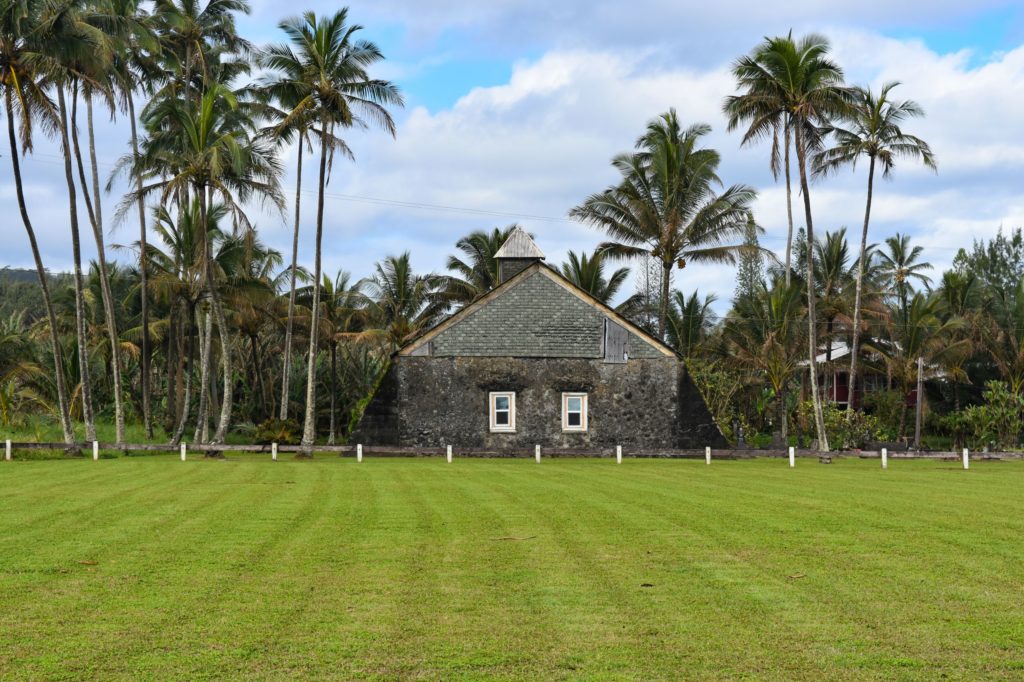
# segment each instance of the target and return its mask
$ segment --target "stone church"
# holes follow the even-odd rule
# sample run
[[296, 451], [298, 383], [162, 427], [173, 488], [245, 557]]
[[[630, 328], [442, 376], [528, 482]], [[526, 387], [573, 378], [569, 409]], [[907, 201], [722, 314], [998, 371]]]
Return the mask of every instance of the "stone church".
[[499, 286], [409, 342], [395, 353], [390, 368], [365, 411], [351, 441], [376, 445], [522, 449], [539, 445], [558, 448], [611, 447], [680, 449], [725, 446], [725, 441], [677, 353], [577, 287], [544, 262], [544, 255], [527, 233], [517, 227], [497, 253]]

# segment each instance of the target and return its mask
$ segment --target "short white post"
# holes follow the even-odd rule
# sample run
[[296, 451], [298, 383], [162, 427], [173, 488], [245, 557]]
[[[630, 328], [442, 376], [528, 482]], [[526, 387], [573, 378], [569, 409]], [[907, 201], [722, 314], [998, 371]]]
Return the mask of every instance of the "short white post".
[[446, 455], [447, 463], [451, 464], [453, 460], [453, 450], [452, 445], [448, 444], [446, 448]]
[[12, 461], [12, 441], [8, 438], [5, 443], [5, 461]]
[[962, 455], [963, 463], [963, 467], [965, 470], [969, 469], [969, 452], [968, 448], [963, 448]]
[[706, 464], [709, 465], [711, 464], [711, 448], [712, 447], [708, 446], [705, 449], [705, 454]]
[[182, 442], [180, 445], [180, 458], [182, 462], [186, 461], [186, 456], [187, 450], [186, 443]]
[[620, 445], [616, 446], [616, 460], [617, 464], [621, 464], [622, 462], [622, 447], [623, 446]]
[[535, 445], [535, 459], [538, 464], [541, 462], [541, 447], [539, 444]]
[[883, 469], [887, 469], [888, 455], [887, 448], [882, 447], [881, 452], [881, 465]]
[[791, 468], [795, 467], [795, 447], [791, 446], [788, 449], [789, 465]]
[[361, 463], [363, 459], [363, 448], [362, 444], [357, 444], [356, 453], [358, 463]]
[[92, 446], [93, 460], [98, 462], [99, 456], [99, 445], [98, 441], [93, 441]]
[[278, 457], [278, 445], [275, 441], [272, 445], [271, 456], [272, 454], [272, 461], [277, 461]]

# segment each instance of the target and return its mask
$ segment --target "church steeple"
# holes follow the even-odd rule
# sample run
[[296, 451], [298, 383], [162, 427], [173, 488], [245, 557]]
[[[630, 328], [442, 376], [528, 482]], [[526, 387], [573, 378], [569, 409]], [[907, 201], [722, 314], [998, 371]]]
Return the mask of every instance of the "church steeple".
[[545, 256], [527, 232], [517, 225], [506, 241], [495, 254], [498, 265], [498, 275], [499, 283], [503, 283], [534, 263], [544, 260]]

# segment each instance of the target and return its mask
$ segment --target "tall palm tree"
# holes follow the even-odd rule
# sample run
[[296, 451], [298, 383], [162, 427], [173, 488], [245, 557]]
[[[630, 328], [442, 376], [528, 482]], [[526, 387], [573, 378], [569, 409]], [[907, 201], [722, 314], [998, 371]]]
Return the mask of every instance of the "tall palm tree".
[[692, 357], [709, 336], [717, 319], [711, 307], [717, 299], [713, 294], [708, 294], [701, 300], [695, 290], [688, 298], [678, 289], [672, 296], [672, 306], [669, 317], [668, 340], [678, 353], [687, 359]]
[[445, 282], [446, 295], [453, 304], [462, 305], [470, 303], [499, 285], [498, 268], [495, 255], [518, 225], [512, 224], [503, 228], [495, 227], [489, 232], [481, 230], [475, 231], [459, 239], [455, 246], [464, 256], [449, 255], [446, 268], [456, 274], [447, 278]]
[[[139, 159], [129, 156], [119, 162], [119, 168], [129, 167], [136, 176], [141, 174], [145, 181], [141, 189], [127, 194], [120, 204], [119, 211], [123, 214], [141, 198], [156, 194], [162, 203], [178, 197], [191, 197], [199, 202], [201, 234], [208, 235], [209, 213], [215, 195], [224, 203], [238, 223], [249, 224], [241, 203], [252, 197], [267, 200], [279, 207], [284, 206], [278, 184], [281, 168], [268, 146], [252, 135], [255, 125], [247, 109], [240, 106], [234, 93], [221, 84], [211, 84], [196, 107], [190, 100], [166, 99], [148, 109], [145, 119], [149, 133], [143, 145], [144, 152]], [[218, 290], [213, 256], [208, 237], [202, 239], [205, 285], [212, 315], [217, 326], [220, 340], [224, 390], [220, 418], [212, 442], [223, 442], [230, 424], [232, 408], [232, 379], [233, 371], [229, 328]], [[207, 352], [203, 365], [208, 367], [212, 356]]]
[[[740, 87], [755, 92], [765, 92], [770, 99], [784, 101], [786, 112], [785, 124], [792, 130], [804, 207], [807, 244], [814, 244], [815, 240], [809, 185], [809, 156], [822, 148], [821, 130], [843, 116], [849, 109], [851, 94], [843, 82], [843, 73], [840, 67], [829, 58], [830, 44], [826, 38], [817, 34], [810, 34], [795, 40], [791, 34], [785, 37], [768, 38], [755, 49], [751, 57], [750, 74], [743, 68], [738, 75]], [[811, 377], [817, 377], [818, 338], [816, 332], [817, 319], [815, 306], [813, 260], [808, 257], [806, 265], [808, 344], [808, 363]], [[819, 448], [823, 451], [829, 450], [817, 382], [815, 378], [810, 383]]]
[[929, 168], [937, 169], [936, 160], [927, 142], [902, 130], [901, 125], [908, 119], [924, 116], [923, 108], [912, 100], [892, 100], [889, 93], [900, 83], [891, 81], [882, 87], [877, 96], [868, 88], [853, 88], [853, 102], [844, 122], [829, 127], [827, 131], [835, 140], [833, 146], [817, 155], [815, 162], [815, 173], [826, 174], [847, 166], [854, 168], [861, 157], [868, 157], [867, 193], [856, 280], [850, 352], [850, 386], [855, 386], [861, 319], [861, 298], [863, 286], [863, 273], [866, 266], [867, 246], [876, 164], [880, 164], [883, 178], [890, 178], [897, 159], [918, 160]]
[[649, 254], [658, 260], [662, 269], [658, 335], [664, 339], [667, 329], [672, 268], [684, 268], [687, 261], [710, 263], [733, 262], [742, 246], [726, 243], [744, 236], [750, 205], [757, 193], [746, 185], [732, 185], [720, 193], [715, 192], [722, 183], [717, 172], [721, 157], [716, 150], [701, 147], [702, 138], [710, 132], [710, 126], [700, 124], [682, 129], [675, 110], [671, 110], [648, 124], [647, 131], [637, 140], [635, 153], [617, 155], [611, 163], [622, 176], [620, 183], [590, 197], [569, 212], [571, 217], [604, 230], [614, 240], [603, 243], [599, 248], [612, 258], [637, 258]]
[[44, 84], [34, 66], [36, 44], [32, 44], [31, 38], [39, 28], [43, 3], [39, 0], [19, 1], [0, 2], [0, 85], [3, 89], [4, 106], [7, 122], [9, 150], [20, 216], [30, 244], [49, 325], [48, 333], [54, 362], [59, 415], [65, 443], [70, 444], [75, 441], [70, 416], [69, 398], [58, 334], [57, 320], [46, 272], [26, 204], [19, 154], [31, 152], [33, 145], [34, 124], [38, 122], [51, 131], [57, 125], [55, 108], [45, 92]]
[[905, 318], [908, 314], [910, 294], [914, 292], [914, 281], [927, 288], [932, 281], [924, 272], [933, 268], [932, 263], [919, 261], [924, 249], [919, 245], [911, 246], [911, 235], [898, 233], [885, 239], [886, 250], [879, 253], [879, 273], [889, 284], [899, 304], [900, 315]]
[[[746, 124], [741, 146], [750, 145], [771, 137], [770, 167], [773, 177], [776, 181], [781, 173], [784, 177], [786, 186], [787, 232], [784, 266], [785, 277], [787, 284], [791, 281], [792, 273], [791, 259], [794, 227], [792, 201], [791, 162], [792, 135], [793, 131], [789, 97], [785, 85], [788, 78], [784, 62], [771, 56], [765, 43], [750, 55], [739, 58], [732, 66], [732, 73], [742, 94], [727, 96], [722, 108], [728, 119], [727, 130], [731, 132]], [[780, 152], [780, 130], [782, 135]]]
[[[64, 2], [60, 3], [45, 3], [41, 12], [38, 30], [34, 32], [33, 39], [36, 44], [36, 65], [52, 85], [57, 97], [56, 131], [62, 153], [67, 188], [74, 274], [76, 309], [76, 334], [81, 383], [81, 395], [87, 440], [96, 441], [96, 434], [92, 395], [92, 385], [89, 368], [78, 207], [78, 195], [73, 168], [73, 150], [69, 133], [73, 126], [69, 119], [68, 95], [77, 103], [77, 91], [80, 86], [99, 88], [103, 85], [96, 77], [110, 60], [109, 40], [103, 31], [89, 22], [85, 9], [77, 3]], [[83, 194], [89, 191], [83, 186]]]
[[828, 366], [825, 375], [826, 379], [824, 387], [827, 393], [831, 390], [833, 373], [832, 358], [833, 344], [836, 334], [836, 321], [849, 324], [852, 290], [854, 286], [854, 273], [849, 261], [849, 253], [845, 227], [835, 232], [826, 232], [823, 239], [816, 240], [813, 252], [819, 314], [824, 320], [825, 361]]
[[394, 136], [396, 126], [386, 106], [401, 106], [404, 102], [396, 86], [388, 81], [370, 78], [367, 69], [383, 59], [383, 55], [374, 43], [354, 38], [363, 27], [348, 24], [348, 9], [344, 8], [330, 16], [318, 18], [313, 12], [283, 21], [279, 26], [289, 38], [291, 45], [270, 46], [265, 52], [261, 61], [264, 67], [277, 74], [295, 93], [297, 101], [278, 127], [284, 131], [296, 121], [315, 121], [316, 128], [309, 130], [320, 146], [320, 156], [309, 352], [307, 370], [306, 407], [302, 442], [311, 454], [315, 436], [316, 369], [320, 299], [324, 196], [329, 165], [336, 150], [345, 149], [335, 135], [335, 130], [376, 124]]
[[614, 271], [606, 278], [604, 272], [606, 255], [602, 251], [598, 250], [589, 255], [585, 253], [578, 254], [570, 250], [567, 255], [568, 260], [561, 267], [563, 276], [571, 282], [604, 304], [610, 305], [629, 275], [629, 268], [621, 268]]
[[334, 445], [337, 436], [338, 358], [339, 343], [352, 341], [357, 334], [362, 331], [365, 318], [365, 297], [361, 290], [363, 285], [362, 281], [352, 282], [349, 272], [340, 269], [333, 280], [325, 275], [322, 287], [321, 316], [330, 356], [330, 385], [329, 395], [330, 411], [328, 444]]

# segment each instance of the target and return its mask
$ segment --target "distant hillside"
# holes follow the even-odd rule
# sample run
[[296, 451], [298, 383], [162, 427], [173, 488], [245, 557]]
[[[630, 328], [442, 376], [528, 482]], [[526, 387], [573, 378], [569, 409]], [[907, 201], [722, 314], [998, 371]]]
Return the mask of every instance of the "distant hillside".
[[[44, 308], [41, 290], [38, 283], [38, 277], [35, 270], [4, 267], [0, 269], [0, 318], [6, 318], [13, 314], [25, 311], [29, 319], [36, 319], [44, 314]], [[70, 275], [63, 273], [50, 273], [49, 280], [52, 291], [70, 281]]]

